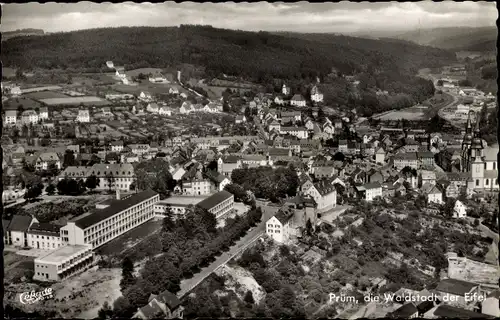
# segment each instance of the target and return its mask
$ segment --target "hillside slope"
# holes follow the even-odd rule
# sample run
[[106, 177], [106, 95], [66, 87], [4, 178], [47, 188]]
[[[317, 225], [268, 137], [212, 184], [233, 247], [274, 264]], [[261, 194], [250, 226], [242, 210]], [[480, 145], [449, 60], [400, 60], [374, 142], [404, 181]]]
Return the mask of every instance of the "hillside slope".
[[395, 38], [414, 42], [422, 45], [426, 45], [444, 49], [471, 51], [493, 51], [496, 47], [497, 31], [496, 27], [484, 27], [478, 28], [458, 27], [456, 28], [445, 28], [425, 29], [409, 32], [395, 36]]
[[302, 35], [284, 36], [261, 32], [257, 33], [213, 28], [209, 26], [184, 26], [176, 27], [153, 28], [149, 27], [95, 29], [25, 38], [15, 38], [4, 41], [1, 56], [4, 65], [27, 68], [63, 68], [86, 69], [90, 71], [104, 70], [105, 61], [112, 60], [118, 65], [124, 65], [129, 69], [140, 67], [174, 65], [178, 63], [189, 63], [206, 67], [208, 72], [234, 74], [255, 78], [271, 75], [278, 78], [296, 78], [305, 75], [330, 73], [332, 66], [347, 74], [365, 71], [371, 68], [414, 75], [419, 68], [448, 63], [455, 58], [452, 53], [438, 49], [400, 42], [363, 39], [341, 36]]

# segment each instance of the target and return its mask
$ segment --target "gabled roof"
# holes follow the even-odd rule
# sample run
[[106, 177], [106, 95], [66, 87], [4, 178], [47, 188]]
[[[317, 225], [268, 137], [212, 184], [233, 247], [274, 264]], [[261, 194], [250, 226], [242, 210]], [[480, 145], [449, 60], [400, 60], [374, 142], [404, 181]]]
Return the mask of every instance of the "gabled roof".
[[368, 183], [364, 185], [364, 187], [366, 190], [373, 189], [381, 188], [381, 184], [378, 182], [371, 182], [373, 183]]
[[147, 319], [153, 319], [158, 318], [159, 315], [163, 313], [162, 309], [161, 308], [156, 301], [157, 300], [153, 300], [143, 307], [139, 309], [146, 318]]
[[60, 230], [61, 227], [57, 225], [50, 223], [38, 223], [34, 222], [30, 227], [28, 232], [32, 234], [59, 236]]
[[418, 313], [418, 310], [416, 306], [412, 303], [407, 303], [402, 306], [391, 313], [388, 315], [392, 318], [401, 318], [403, 319], [408, 318], [416, 313]]
[[46, 153], [41, 153], [38, 159], [42, 161], [59, 161], [60, 159], [59, 155], [57, 153], [53, 152], [44, 152]]
[[286, 222], [290, 220], [294, 215], [293, 211], [283, 210], [279, 210], [275, 216], [275, 217], [282, 225], [286, 224]]
[[292, 98], [291, 100], [294, 101], [305, 101], [305, 99], [302, 95], [298, 94], [295, 94]]
[[175, 310], [177, 307], [181, 305], [181, 301], [177, 298], [178, 297], [167, 290], [166, 290], [161, 293], [155, 297], [156, 300], [165, 304], [170, 310], [171, 311]]
[[321, 196], [324, 196], [333, 192], [337, 192], [336, 191], [335, 187], [331, 184], [324, 180], [314, 184], [314, 186]]
[[21, 215], [14, 215], [8, 226], [8, 230], [11, 231], [25, 232], [28, 230], [33, 219], [31, 216]]
[[435, 290], [440, 292], [451, 293], [451, 294], [463, 296], [474, 288], [478, 286], [478, 284], [473, 283], [465, 281], [454, 279], [443, 279], [445, 280], [441, 280]]
[[488, 315], [456, 307], [446, 304], [440, 304], [433, 313], [435, 317], [436, 316], [442, 318], [449, 318], [470, 319], [493, 319], [496, 317]]

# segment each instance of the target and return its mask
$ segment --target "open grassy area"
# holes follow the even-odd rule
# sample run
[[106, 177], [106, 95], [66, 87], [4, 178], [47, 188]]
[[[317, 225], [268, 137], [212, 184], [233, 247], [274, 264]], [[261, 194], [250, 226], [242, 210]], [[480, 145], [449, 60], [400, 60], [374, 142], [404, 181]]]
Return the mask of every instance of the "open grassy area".
[[122, 260], [125, 256], [129, 256], [134, 261], [139, 261], [146, 257], [159, 253], [161, 250], [161, 246], [156, 248], [156, 242], [160, 243], [158, 233], [161, 229], [162, 224], [162, 220], [151, 220], [124, 234], [104, 245], [96, 250], [97, 254], [102, 256], [110, 261], [112, 265], [120, 265]]
[[42, 104], [32, 99], [25, 97], [17, 97], [19, 98], [14, 98], [7, 101], [3, 103], [2, 107], [4, 110], [8, 110], [17, 109], [20, 105], [24, 110], [40, 108]]
[[41, 92], [36, 92], [25, 94], [26, 97], [35, 100], [47, 99], [58, 98], [69, 98], [69, 96], [59, 92], [49, 91], [43, 91]]
[[4, 253], [4, 272], [5, 276], [4, 283], [9, 284], [21, 283], [27, 281], [22, 278], [28, 278], [33, 275], [34, 265], [34, 257], [18, 255], [14, 252], [6, 251]]

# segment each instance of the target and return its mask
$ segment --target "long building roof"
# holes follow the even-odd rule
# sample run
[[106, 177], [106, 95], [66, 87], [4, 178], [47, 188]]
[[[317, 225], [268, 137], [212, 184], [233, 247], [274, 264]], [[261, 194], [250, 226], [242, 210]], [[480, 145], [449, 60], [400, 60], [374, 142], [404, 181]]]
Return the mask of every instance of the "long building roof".
[[159, 194], [152, 190], [147, 190], [142, 192], [134, 194], [131, 196], [122, 200], [116, 200], [112, 202], [109, 206], [103, 209], [96, 209], [82, 216], [76, 218], [72, 220], [80, 229], [85, 229], [97, 223], [123, 211], [133, 206], [151, 198]]
[[223, 190], [205, 199], [197, 204], [200, 207], [204, 209], [209, 210], [216, 206], [217, 205], [233, 196], [230, 192]]

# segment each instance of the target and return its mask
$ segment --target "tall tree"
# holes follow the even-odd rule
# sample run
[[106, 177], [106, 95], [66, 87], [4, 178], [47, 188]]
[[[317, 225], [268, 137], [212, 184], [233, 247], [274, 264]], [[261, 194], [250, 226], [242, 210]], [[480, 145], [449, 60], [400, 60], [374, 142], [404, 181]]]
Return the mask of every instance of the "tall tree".
[[120, 284], [121, 291], [123, 292], [128, 288], [135, 283], [136, 280], [133, 274], [134, 270], [134, 266], [132, 261], [129, 257], [125, 257], [122, 262], [122, 278]]

